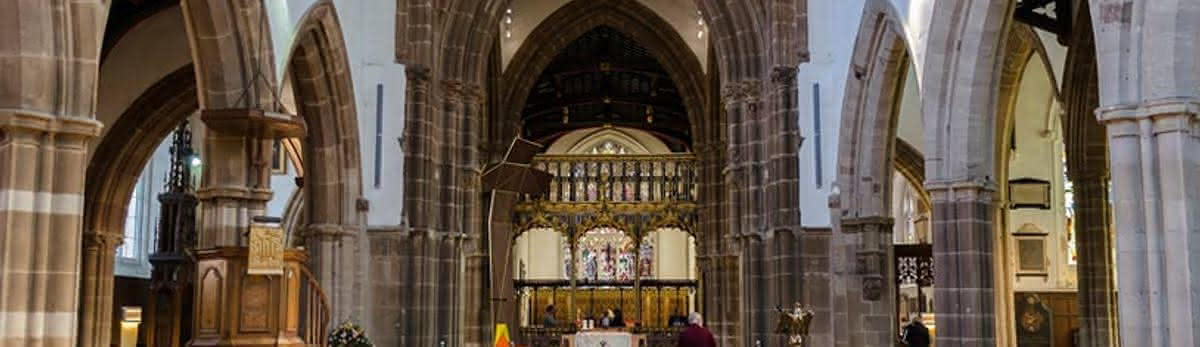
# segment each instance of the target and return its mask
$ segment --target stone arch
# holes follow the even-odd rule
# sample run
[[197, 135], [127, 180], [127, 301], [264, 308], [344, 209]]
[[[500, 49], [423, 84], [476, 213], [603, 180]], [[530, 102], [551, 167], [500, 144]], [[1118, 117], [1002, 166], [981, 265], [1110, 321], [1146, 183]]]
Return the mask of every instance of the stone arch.
[[361, 196], [361, 157], [359, 151], [359, 136], [354, 99], [354, 94], [347, 56], [341, 30], [332, 2], [327, 0], [316, 3], [302, 18], [288, 67], [294, 83], [298, 115], [305, 120], [308, 129], [303, 158], [305, 168], [304, 187], [312, 204], [307, 212], [310, 223], [325, 224], [356, 225], [359, 219], [358, 212], [352, 202]]
[[1004, 245], [996, 223], [1004, 218], [995, 192], [998, 187], [996, 142], [997, 121], [1005, 120], [1003, 99], [1000, 93], [1005, 60], [1009, 55], [1005, 48], [1010, 34], [1014, 2], [990, 0], [973, 2], [939, 1], [934, 4], [921, 73], [922, 91], [922, 108], [925, 130], [926, 188], [933, 204], [932, 227], [934, 262], [939, 274], [974, 274], [936, 276], [934, 292], [938, 302], [959, 303], [955, 305], [935, 305], [939, 326], [952, 327], [936, 331], [939, 345], [954, 346], [984, 344], [1010, 344], [1014, 333], [1006, 282], [997, 283], [997, 279], [1006, 279], [1007, 262], [997, 261], [995, 256]]
[[109, 134], [101, 140], [87, 168], [88, 183], [85, 188], [84, 211], [84, 229], [89, 232], [120, 233], [123, 227], [128, 203], [139, 175], [155, 149], [171, 132], [198, 110], [195, 77], [192, 66], [188, 65], [169, 74], [147, 89], [110, 127]]
[[599, 26], [609, 26], [627, 34], [648, 49], [649, 53], [664, 67], [681, 92], [691, 125], [693, 134], [702, 134], [714, 124], [709, 119], [704, 104], [705, 91], [703, 83], [705, 75], [699, 61], [673, 27], [650, 9], [634, 1], [579, 1], [569, 3], [553, 13], [537, 26], [514, 55], [508, 68], [504, 71], [501, 84], [507, 92], [502, 97], [504, 108], [499, 112], [500, 120], [516, 129], [520, 123], [520, 113], [538, 76], [550, 63], [557, 53], [581, 35]]
[[357, 206], [362, 194], [360, 145], [353, 86], [350, 74], [349, 61], [339, 21], [332, 1], [322, 0], [310, 7], [301, 19], [286, 70], [291, 78], [298, 116], [307, 123], [307, 137], [302, 140], [304, 169], [302, 189], [289, 198], [289, 211], [295, 213], [293, 204], [302, 203], [301, 217], [292, 216], [291, 222], [301, 221], [307, 225], [297, 225], [310, 249], [310, 264], [316, 277], [329, 297], [335, 320], [345, 319], [362, 310], [363, 296], [355, 294], [356, 272], [352, 270], [362, 265], [356, 255], [365, 240], [361, 226], [365, 212]]
[[[830, 324], [830, 339], [839, 344], [856, 345], [872, 345], [891, 340], [896, 320], [894, 281], [890, 279], [892, 236], [891, 198], [894, 167], [911, 180], [916, 174], [921, 153], [897, 137], [897, 127], [906, 78], [910, 64], [906, 41], [900, 22], [885, 1], [869, 1], [865, 6], [849, 69], [843, 109], [838, 161], [838, 194], [834, 199], [834, 232], [830, 243], [835, 252], [853, 255], [856, 262], [831, 262], [829, 270], [833, 274], [830, 288], [835, 314], [848, 317]], [[923, 186], [919, 180], [914, 186]]]
[[215, 0], [195, 0], [181, 3], [187, 25], [196, 75], [200, 103], [205, 110], [236, 109], [259, 109], [269, 111], [275, 111], [277, 98], [272, 93], [275, 89], [275, 72], [267, 10], [262, 0], [228, 2]]
[[[761, 2], [743, 1], [697, 0], [697, 4], [700, 8], [707, 24], [712, 30], [713, 49], [716, 53], [716, 64], [719, 68], [720, 78], [723, 86], [744, 81], [757, 81], [767, 78], [768, 67], [764, 63], [775, 44], [764, 42], [766, 32], [772, 23], [764, 23], [767, 19], [759, 15], [768, 13], [772, 16], [797, 13], [793, 7], [791, 12], [782, 12], [788, 7], [792, 7], [795, 3], [787, 0], [776, 2], [781, 8], [772, 8], [770, 12], [763, 8]], [[786, 24], [775, 29], [783, 29], [794, 23], [795, 16], [788, 21], [779, 21]], [[793, 67], [801, 61], [795, 59]], [[792, 45], [781, 45], [778, 47], [786, 47]]]
[[922, 109], [925, 119], [927, 178], [931, 183], [971, 181], [983, 186], [994, 186], [994, 138], [991, 121], [995, 116], [999, 83], [1006, 41], [1010, 27], [1013, 7], [1011, 2], [994, 0], [966, 4], [944, 0], [935, 5], [928, 33], [925, 60], [921, 68], [922, 94]]
[[[161, 142], [175, 129], [199, 109], [193, 66], [189, 65], [169, 74], [151, 86], [124, 111], [98, 145], [86, 169], [83, 220], [84, 233], [90, 237], [108, 237], [121, 239], [130, 197], [143, 169]], [[107, 345], [111, 339], [111, 303], [114, 257], [112, 250], [87, 248], [82, 262], [83, 285], [80, 300], [80, 345], [93, 346]], [[94, 250], [97, 254], [85, 254]]]
[[[889, 210], [886, 206], [896, 142], [895, 125], [898, 121], [899, 106], [906, 73], [909, 57], [900, 23], [888, 9], [887, 4], [872, 0], [866, 7], [853, 54], [846, 88], [839, 148], [839, 183], [842, 217], [849, 218], [861, 216], [887, 216]], [[913, 152], [920, 153], [908, 146]]]

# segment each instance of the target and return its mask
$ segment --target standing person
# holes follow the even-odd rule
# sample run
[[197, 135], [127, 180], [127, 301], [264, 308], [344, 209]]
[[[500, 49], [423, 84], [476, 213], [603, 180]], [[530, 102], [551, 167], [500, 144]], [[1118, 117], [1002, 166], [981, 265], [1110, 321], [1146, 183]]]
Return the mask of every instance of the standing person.
[[542, 321], [542, 325], [546, 327], [553, 327], [557, 325], [557, 322], [555, 316], [556, 310], [554, 305], [548, 305], [545, 310], [545, 313]]
[[609, 327], [614, 328], [622, 328], [626, 327], [625, 319], [623, 316], [623, 312], [618, 308], [617, 308], [610, 311], [614, 314], [609, 322]]
[[691, 312], [688, 317], [688, 326], [680, 334], [678, 343], [678, 347], [716, 347], [717, 345], [711, 332], [703, 326], [702, 317], [698, 312]]
[[909, 324], [905, 325], [902, 333], [901, 340], [904, 345], [911, 347], [930, 347], [931, 339], [928, 328], [923, 325], [919, 314], [913, 314], [909, 320]]

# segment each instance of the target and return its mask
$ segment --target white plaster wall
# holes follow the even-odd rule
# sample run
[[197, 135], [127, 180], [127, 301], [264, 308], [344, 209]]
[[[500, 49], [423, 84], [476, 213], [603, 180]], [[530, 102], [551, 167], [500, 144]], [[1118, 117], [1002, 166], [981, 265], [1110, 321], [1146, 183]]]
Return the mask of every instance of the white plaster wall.
[[[406, 78], [403, 65], [395, 63], [395, 46], [394, 37], [396, 1], [376, 1], [338, 0], [334, 2], [342, 29], [347, 49], [356, 102], [362, 169], [363, 194], [370, 202], [370, 209], [367, 215], [367, 225], [372, 226], [394, 226], [402, 224], [403, 165], [404, 161], [400, 138], [403, 133]], [[377, 121], [377, 112], [382, 115], [381, 122]], [[377, 169], [379, 185], [375, 185]], [[375, 162], [377, 152], [380, 160]]]
[[917, 81], [917, 74], [913, 65], [909, 64], [906, 73], [906, 78], [902, 93], [900, 104], [899, 117], [897, 125], [897, 137], [924, 154], [924, 131], [923, 116], [921, 110], [921, 103]]
[[113, 124], [130, 105], [150, 87], [168, 74], [192, 62], [190, 49], [181, 11], [177, 5], [157, 13], [129, 30], [112, 48], [100, 69], [100, 77], [97, 83], [96, 112], [97, 120], [103, 123], [100, 137], [90, 142], [89, 158]]
[[653, 273], [660, 279], [670, 279], [674, 280], [691, 279], [693, 271], [692, 266], [694, 257], [691, 236], [684, 232], [676, 229], [664, 229], [653, 233], [654, 245]]
[[[828, 196], [836, 178], [837, 154], [843, 97], [850, 58], [853, 53], [854, 37], [859, 29], [864, 0], [845, 0], [841, 1], [808, 1], [809, 49], [812, 61], [799, 66], [797, 81], [798, 85], [799, 129], [805, 139], [800, 152], [800, 199], [803, 227], [830, 227]], [[817, 133], [814, 120], [814, 102], [820, 107], [820, 174], [817, 173]], [[819, 84], [820, 99], [814, 101], [813, 94], [814, 84]]]
[[512, 262], [513, 266], [512, 272], [513, 278], [521, 278], [521, 268], [523, 263], [525, 268], [524, 279], [560, 279], [564, 278], [563, 260], [565, 255], [562, 248], [563, 240], [562, 235], [552, 230], [544, 229], [542, 230], [531, 230], [522, 234], [518, 239], [513, 249], [516, 260]]
[[1010, 243], [1008, 258], [1011, 268], [1019, 270], [1018, 238], [1011, 235], [1028, 223], [1047, 233], [1044, 239], [1046, 260], [1048, 264], [1048, 277], [1019, 276], [1014, 281], [1014, 289], [1020, 291], [1061, 290], [1073, 289], [1075, 284], [1074, 271], [1068, 266], [1067, 241], [1064, 188], [1063, 163], [1064, 158], [1062, 138], [1057, 106], [1053, 91], [1055, 86], [1041, 59], [1034, 57], [1027, 66], [1020, 84], [1014, 112], [1016, 152], [1011, 156], [1009, 163], [1009, 179], [1035, 178], [1052, 182], [1051, 209], [1022, 209], [1010, 210], [1008, 224]]
[[282, 174], [272, 174], [270, 180], [270, 186], [273, 193], [271, 200], [266, 203], [266, 215], [272, 217], [283, 217], [290, 199], [293, 194], [297, 191], [297, 187], [295, 183], [296, 171], [294, 166], [287, 160], [283, 160], [286, 167], [286, 172]]

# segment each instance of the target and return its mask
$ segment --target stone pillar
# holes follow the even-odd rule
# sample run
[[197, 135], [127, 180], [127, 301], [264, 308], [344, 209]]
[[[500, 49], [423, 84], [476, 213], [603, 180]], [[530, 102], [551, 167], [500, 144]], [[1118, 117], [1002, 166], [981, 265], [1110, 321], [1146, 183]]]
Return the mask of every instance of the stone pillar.
[[76, 346], [77, 319], [85, 319], [84, 325], [89, 336], [108, 333], [103, 322], [110, 319], [111, 301], [112, 263], [119, 237], [108, 234], [96, 234], [87, 238], [89, 264], [98, 271], [107, 270], [107, 284], [101, 280], [106, 273], [100, 272], [83, 289], [88, 304], [105, 300], [110, 304], [88, 306], [96, 311], [77, 312], [80, 304], [80, 259], [77, 250], [82, 241], [81, 227], [87, 142], [98, 134], [100, 124], [92, 119], [47, 115], [43, 113], [0, 110], [0, 167], [4, 168], [0, 178], [0, 280], [0, 346]]
[[704, 323], [713, 333], [719, 346], [742, 346], [742, 330], [739, 322], [744, 321], [743, 294], [741, 290], [741, 258], [738, 254], [727, 254], [697, 257], [701, 281], [700, 297], [702, 313], [704, 317]]
[[313, 274], [318, 280], [327, 297], [331, 312], [331, 324], [339, 324], [348, 319], [355, 319], [366, 318], [355, 315], [353, 311], [357, 308], [354, 288], [355, 280], [353, 271], [346, 271], [354, 269], [355, 256], [353, 250], [357, 248], [357, 233], [349, 230], [355, 230], [356, 226], [345, 226], [334, 224], [309, 224], [304, 231], [304, 237], [311, 256], [308, 263]]
[[100, 347], [110, 345], [112, 340], [112, 319], [115, 254], [115, 250], [123, 241], [123, 234], [111, 232], [85, 232], [83, 238], [82, 281], [81, 292], [79, 329], [81, 345]]
[[1200, 109], [1200, 102], [1188, 99], [1148, 100], [1139, 105], [1121, 105], [1101, 108], [1097, 112], [1099, 120], [1107, 126], [1115, 212], [1119, 285], [1120, 337], [1124, 346], [1193, 346], [1200, 342], [1200, 320], [1194, 319], [1200, 312], [1200, 253], [1200, 239], [1193, 236], [1200, 225], [1195, 213], [1200, 207], [1200, 186], [1195, 179], [1196, 169], [1200, 164], [1200, 144], [1197, 140], [1197, 113]]
[[1115, 295], [1114, 290], [1112, 244], [1110, 228], [1110, 217], [1106, 177], [1101, 176], [1075, 177], [1073, 181], [1076, 217], [1075, 228], [1079, 258], [1078, 267], [1078, 284], [1080, 328], [1080, 346], [1098, 347], [1113, 346], [1116, 341]]
[[1108, 347], [1117, 345], [1117, 325], [1112, 231], [1110, 208], [1108, 198], [1108, 160], [1104, 125], [1096, 121], [1093, 114], [1099, 102], [1095, 44], [1087, 2], [1080, 2], [1078, 22], [1074, 23], [1077, 33], [1071, 36], [1064, 75], [1064, 100], [1066, 111], [1064, 126], [1066, 145], [1067, 173], [1074, 185], [1075, 231], [1078, 253], [1078, 296], [1080, 324], [1079, 346], [1094, 347]]
[[892, 316], [895, 312], [895, 285], [891, 252], [893, 223], [892, 217], [870, 217], [844, 218], [839, 222], [841, 234], [834, 237], [833, 245], [840, 254], [832, 265], [838, 275], [839, 282], [831, 294], [837, 304], [841, 306], [837, 311], [844, 312], [845, 317], [837, 317], [835, 339], [838, 346], [892, 346], [894, 339], [895, 327]]
[[996, 337], [995, 324], [995, 239], [993, 189], [990, 183], [968, 181], [927, 183], [926, 188], [930, 195], [933, 208], [932, 220], [934, 265], [936, 270], [934, 295], [936, 299], [935, 309], [937, 325], [935, 341], [939, 347], [960, 346], [994, 346]]

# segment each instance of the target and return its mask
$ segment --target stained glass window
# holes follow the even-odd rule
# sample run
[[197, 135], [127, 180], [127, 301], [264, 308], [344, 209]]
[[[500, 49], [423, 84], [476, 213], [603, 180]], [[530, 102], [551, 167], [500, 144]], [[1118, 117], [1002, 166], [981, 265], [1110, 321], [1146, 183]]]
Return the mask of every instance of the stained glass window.
[[624, 146], [616, 143], [611, 140], [605, 140], [592, 148], [589, 153], [591, 154], [614, 155], [619, 155], [628, 154], [631, 152]]
[[[613, 228], [600, 228], [589, 231], [578, 240], [578, 247], [574, 257], [564, 257], [564, 273], [569, 277], [572, 270], [571, 263], [578, 271], [578, 279], [597, 281], [632, 281], [635, 276], [635, 262], [634, 243], [632, 239], [621, 231]], [[648, 239], [642, 243], [639, 253], [641, 257], [640, 266], [636, 266], [644, 278], [652, 275], [653, 253], [654, 244]], [[564, 253], [569, 254], [569, 245], [565, 245], [566, 249]]]

